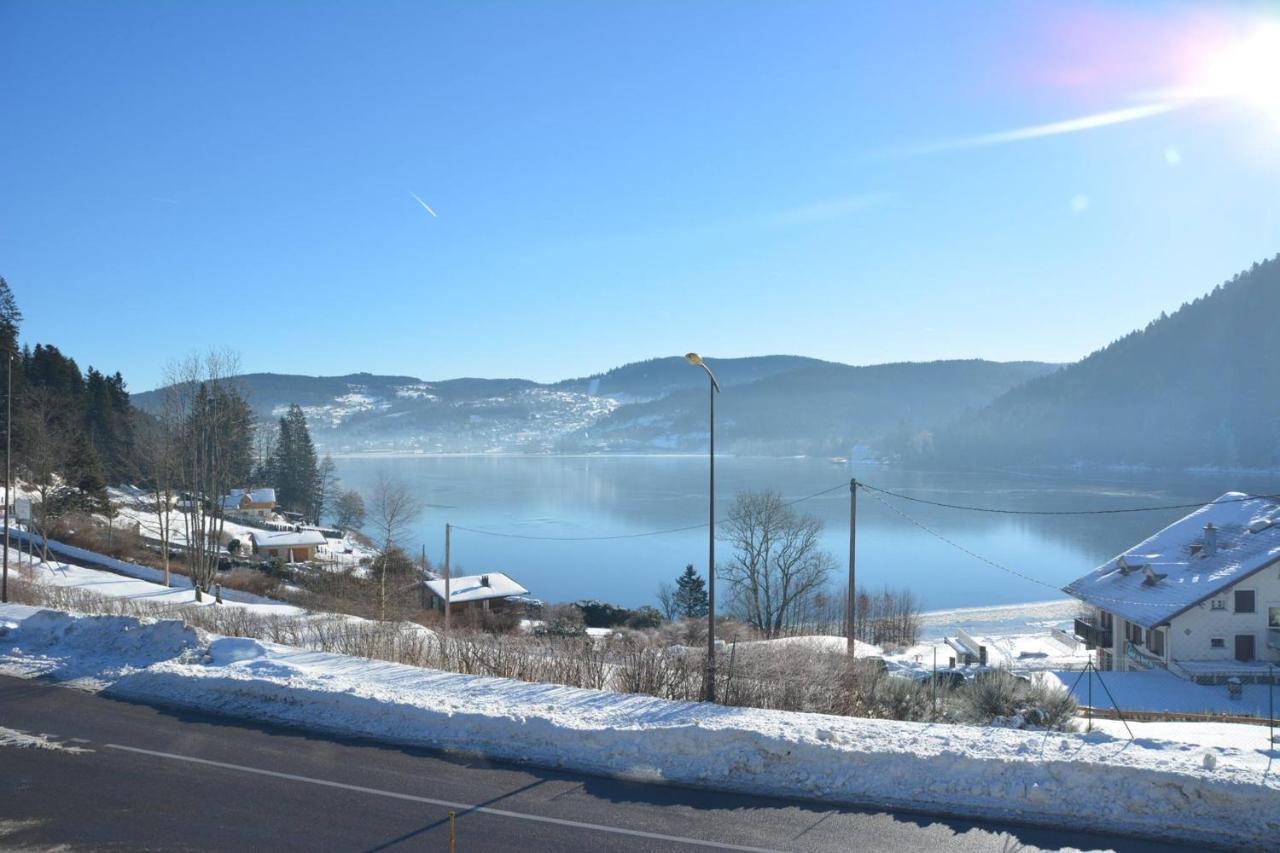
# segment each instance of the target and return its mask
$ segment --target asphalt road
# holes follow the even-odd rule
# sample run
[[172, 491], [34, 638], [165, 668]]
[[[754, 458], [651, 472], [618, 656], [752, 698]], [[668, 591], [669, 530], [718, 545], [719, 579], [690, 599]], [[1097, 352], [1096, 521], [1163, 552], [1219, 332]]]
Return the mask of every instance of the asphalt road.
[[1168, 851], [1178, 848], [1162, 843], [871, 809], [837, 808], [824, 804], [715, 793], [670, 786], [626, 782], [489, 761], [476, 757], [345, 740], [123, 701], [45, 683], [0, 677], [0, 727], [46, 735], [68, 749], [20, 748], [0, 742], [0, 850], [351, 850], [448, 850], [450, 810], [456, 812], [457, 853], [480, 851], [704, 851], [727, 850], [871, 851], [1033, 851], [1041, 849]]

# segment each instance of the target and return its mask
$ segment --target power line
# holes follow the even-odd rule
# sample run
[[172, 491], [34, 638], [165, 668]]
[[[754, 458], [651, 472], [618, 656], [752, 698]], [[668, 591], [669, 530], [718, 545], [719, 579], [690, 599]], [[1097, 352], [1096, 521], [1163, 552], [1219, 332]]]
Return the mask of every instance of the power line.
[[949, 509], [1007, 515], [1046, 516], [1087, 516], [1189, 509], [1198, 509], [1212, 503], [1225, 504], [1261, 499], [1276, 501], [1280, 500], [1280, 494], [1252, 495], [1224, 500], [1211, 499], [1195, 503], [1092, 510], [1024, 510], [984, 507], [943, 502], [914, 497], [874, 486], [859, 481], [858, 485], [869, 492], [876, 492], [906, 501]]
[[[919, 529], [972, 558], [999, 570], [1035, 584], [1051, 589], [1059, 593], [1064, 592], [1060, 587], [997, 562], [977, 553], [939, 533], [901, 510], [879, 496], [876, 492], [893, 494], [885, 490], [871, 488], [858, 481], [858, 486], [866, 489], [871, 497]], [[1091, 601], [1105, 601], [1112, 604], [1122, 604], [1136, 606], [1167, 607], [1166, 604], [1151, 602], [1141, 602], [1105, 597], [1091, 597]]]
[[[539, 541], [558, 541], [562, 542], [623, 540], [708, 529], [709, 522], [694, 525], [633, 533], [591, 536], [543, 536], [477, 529], [458, 525], [451, 525], [454, 530], [492, 537]], [[788, 507], [849, 487], [846, 480], [837, 485], [786, 502], [782, 505]], [[726, 523], [729, 519], [716, 520], [716, 526]]]

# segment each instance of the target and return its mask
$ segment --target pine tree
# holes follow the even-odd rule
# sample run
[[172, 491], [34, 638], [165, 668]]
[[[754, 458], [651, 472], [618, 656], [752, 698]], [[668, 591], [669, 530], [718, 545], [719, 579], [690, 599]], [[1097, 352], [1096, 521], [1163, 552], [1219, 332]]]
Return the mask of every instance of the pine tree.
[[709, 611], [708, 598], [704, 580], [697, 574], [692, 565], [687, 565], [682, 575], [678, 577], [676, 583], [675, 604], [677, 613], [685, 618], [696, 618], [705, 617]]
[[300, 406], [294, 403], [280, 420], [276, 447], [269, 466], [279, 505], [285, 510], [302, 513], [308, 520], [316, 520], [319, 510], [318, 493], [321, 489], [321, 473], [318, 466], [314, 445], [310, 437], [304, 414]]

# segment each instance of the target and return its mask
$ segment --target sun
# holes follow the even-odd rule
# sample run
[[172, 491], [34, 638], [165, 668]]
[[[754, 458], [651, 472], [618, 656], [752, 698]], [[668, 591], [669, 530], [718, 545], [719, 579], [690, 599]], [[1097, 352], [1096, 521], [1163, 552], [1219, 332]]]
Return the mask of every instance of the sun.
[[1243, 103], [1264, 114], [1280, 127], [1280, 24], [1269, 22], [1241, 41], [1225, 46], [1208, 59], [1195, 75], [1189, 94], [1195, 97], [1230, 100]]

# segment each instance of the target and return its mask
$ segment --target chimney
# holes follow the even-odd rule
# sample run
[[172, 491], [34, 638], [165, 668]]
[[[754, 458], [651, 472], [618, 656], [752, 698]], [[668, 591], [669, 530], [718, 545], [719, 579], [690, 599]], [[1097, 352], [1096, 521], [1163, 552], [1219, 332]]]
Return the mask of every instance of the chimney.
[[482, 575], [480, 579], [480, 585], [483, 587], [490, 587], [489, 576], [487, 575]]
[[1217, 546], [1217, 529], [1212, 522], [1208, 522], [1205, 527], [1204, 547], [1203, 552], [1205, 557], [1210, 558], [1216, 556]]

